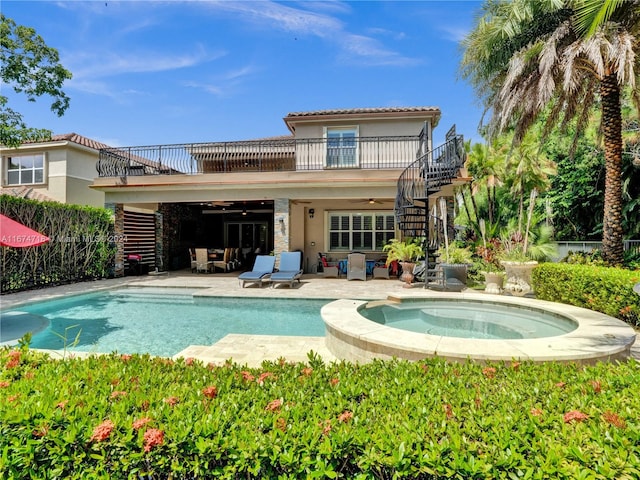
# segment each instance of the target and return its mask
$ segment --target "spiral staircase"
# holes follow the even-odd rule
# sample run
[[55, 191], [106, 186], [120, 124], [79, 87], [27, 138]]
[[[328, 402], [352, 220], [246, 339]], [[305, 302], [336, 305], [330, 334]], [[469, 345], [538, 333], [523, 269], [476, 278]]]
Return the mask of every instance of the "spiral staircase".
[[416, 160], [403, 171], [398, 180], [395, 207], [396, 223], [404, 238], [423, 238], [423, 246], [426, 254], [424, 275], [425, 287], [432, 285], [444, 286], [441, 269], [436, 269], [436, 252], [443, 240], [446, 218], [440, 213], [434, 201], [445, 186], [453, 183], [457, 179], [466, 159], [463, 136], [455, 133], [455, 124], [446, 134], [445, 143], [432, 150], [428, 150], [427, 135], [422, 132]]

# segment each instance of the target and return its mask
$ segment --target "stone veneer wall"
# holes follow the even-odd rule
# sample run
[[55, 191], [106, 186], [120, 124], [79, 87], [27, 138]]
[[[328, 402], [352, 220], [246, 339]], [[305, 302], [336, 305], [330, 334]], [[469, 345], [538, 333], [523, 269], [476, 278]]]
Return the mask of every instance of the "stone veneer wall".
[[164, 254], [164, 238], [163, 233], [164, 229], [163, 220], [163, 214], [159, 212], [155, 212], [155, 263], [156, 267], [159, 271], [163, 271], [167, 270], [167, 265], [165, 261]]
[[114, 220], [114, 237], [116, 241], [116, 249], [114, 269], [114, 277], [123, 277], [125, 273], [124, 264], [124, 208], [123, 204], [109, 203], [105, 203], [104, 207], [112, 212]]
[[274, 254], [278, 255], [280, 253], [284, 251], [289, 251], [290, 247], [290, 203], [288, 198], [276, 198], [274, 201]]
[[156, 215], [162, 219], [161, 238], [156, 241], [162, 244], [157, 251], [161, 251], [162, 259], [162, 264], [165, 270], [173, 270], [188, 267], [190, 263], [188, 248], [180, 244], [180, 228], [182, 220], [194, 219], [192, 209], [183, 204], [173, 203], [165, 203], [158, 205], [158, 211]]

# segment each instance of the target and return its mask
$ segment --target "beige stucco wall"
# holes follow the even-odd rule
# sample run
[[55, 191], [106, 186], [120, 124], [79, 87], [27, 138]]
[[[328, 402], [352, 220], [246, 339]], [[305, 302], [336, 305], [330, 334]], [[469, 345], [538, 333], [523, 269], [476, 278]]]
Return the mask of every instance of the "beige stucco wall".
[[425, 119], [390, 119], [368, 120], [354, 120], [326, 121], [322, 121], [299, 124], [296, 127], [295, 137], [298, 139], [323, 138], [325, 127], [357, 126], [359, 130], [359, 137], [366, 137], [389, 136], [417, 136], [423, 127]]
[[92, 184], [92, 181], [70, 177], [66, 177], [66, 203], [72, 204], [85, 205], [97, 207], [104, 207], [104, 193], [96, 191], [88, 187]]
[[23, 155], [43, 153], [45, 157], [45, 183], [29, 185], [28, 186], [54, 200], [64, 203], [104, 207], [104, 193], [90, 188], [94, 178], [97, 174], [95, 168], [98, 157], [98, 151], [69, 142], [57, 143], [53, 144], [27, 144], [22, 146], [17, 150], [11, 150], [5, 149], [0, 152], [4, 159], [4, 155]]

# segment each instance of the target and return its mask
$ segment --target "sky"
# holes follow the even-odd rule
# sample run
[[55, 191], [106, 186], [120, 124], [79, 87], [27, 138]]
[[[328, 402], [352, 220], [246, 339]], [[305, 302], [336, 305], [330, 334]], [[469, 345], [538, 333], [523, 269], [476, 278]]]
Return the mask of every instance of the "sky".
[[282, 118], [291, 112], [352, 108], [425, 106], [441, 108], [442, 117], [434, 133], [434, 145], [439, 145], [452, 124], [467, 139], [482, 141], [477, 132], [482, 110], [470, 85], [459, 77], [460, 42], [471, 29], [481, 3], [468, 1], [229, 1], [110, 1], [2, 1], [2, 13], [20, 25], [33, 27], [49, 46], [58, 50], [61, 64], [74, 75], [63, 87], [72, 103], [62, 118], [50, 111], [51, 98], [41, 97], [34, 103], [2, 86], [10, 107], [22, 113], [28, 126], [52, 130], [54, 134], [76, 133], [113, 146], [131, 146], [243, 140], [290, 134]]

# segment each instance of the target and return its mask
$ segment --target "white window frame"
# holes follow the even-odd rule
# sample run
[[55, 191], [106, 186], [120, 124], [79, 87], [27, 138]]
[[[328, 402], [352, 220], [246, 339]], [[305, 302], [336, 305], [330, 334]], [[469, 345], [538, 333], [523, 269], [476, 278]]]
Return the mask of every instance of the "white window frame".
[[[354, 126], [324, 127], [323, 132], [326, 147], [325, 158], [325, 168], [355, 168], [359, 167], [359, 127], [356, 125]], [[341, 145], [345, 141], [342, 136], [347, 133], [353, 133], [354, 146]], [[330, 144], [331, 140], [329, 135], [339, 133], [339, 146], [331, 147]], [[335, 156], [330, 153], [332, 149], [340, 151], [337, 157], [337, 161], [329, 160]], [[346, 151], [350, 152], [347, 154], [341, 153]]]
[[[393, 211], [363, 210], [365, 211], [326, 211], [326, 250], [333, 253], [357, 251], [364, 252], [381, 252], [384, 245], [392, 238], [397, 238]], [[364, 238], [368, 232], [370, 234], [371, 242], [371, 247], [366, 247]], [[371, 217], [370, 228], [365, 228], [366, 220], [362, 217]], [[337, 229], [332, 229], [333, 223], [332, 218], [336, 218]], [[379, 229], [378, 217], [383, 223]], [[359, 228], [354, 228], [358, 223], [354, 218], [359, 220]]]
[[[3, 186], [9, 186], [32, 185], [43, 185], [47, 183], [47, 161], [45, 153], [36, 153], [34, 154], [24, 154], [8, 156], [3, 156]], [[17, 182], [10, 182], [10, 173], [17, 172], [18, 178]], [[32, 165], [31, 167], [23, 167], [23, 163], [24, 159], [30, 157]], [[41, 181], [35, 181], [36, 172], [41, 172], [42, 176]], [[30, 174], [31, 181], [25, 181], [24, 177], [28, 174]], [[18, 168], [10, 168], [11, 163], [17, 163]], [[41, 162], [41, 166], [35, 166], [39, 159]]]

